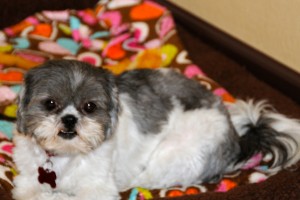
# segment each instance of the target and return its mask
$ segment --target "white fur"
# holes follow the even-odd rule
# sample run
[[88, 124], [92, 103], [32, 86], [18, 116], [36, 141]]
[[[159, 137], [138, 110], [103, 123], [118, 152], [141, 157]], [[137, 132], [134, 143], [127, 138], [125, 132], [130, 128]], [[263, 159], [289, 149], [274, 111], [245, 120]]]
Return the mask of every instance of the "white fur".
[[14, 159], [20, 171], [20, 175], [14, 179], [15, 187], [13, 190], [13, 197], [17, 200], [89, 200], [100, 200], [98, 199], [112, 200], [119, 199], [117, 189], [115, 186], [112, 174], [110, 157], [112, 153], [110, 142], [105, 143], [95, 150], [87, 154], [80, 154], [73, 156], [55, 156], [51, 157], [51, 161], [53, 164], [53, 170], [57, 176], [57, 187], [53, 190], [48, 183], [40, 184], [37, 179], [38, 175], [38, 167], [43, 166], [47, 158], [45, 151], [38, 145], [34, 139], [21, 135], [17, 135], [13, 138], [16, 145], [14, 152]]
[[70, 105], [68, 106], [64, 109], [60, 115], [60, 117], [63, 117], [67, 115], [72, 115], [76, 117], [77, 118], [81, 118], [81, 115], [80, 114], [74, 106], [75, 105]]
[[121, 95], [120, 97], [122, 104], [122, 115], [120, 116], [119, 123], [115, 136], [115, 172], [116, 184], [120, 190], [138, 186], [148, 188], [159, 188], [172, 186], [180, 184], [185, 185], [198, 181], [199, 175], [203, 172], [203, 167], [209, 153], [214, 151], [218, 144], [224, 141], [224, 137], [228, 130], [229, 126], [225, 116], [216, 109], [197, 109], [185, 112], [178, 102], [174, 100], [174, 108], [168, 117], [168, 121], [163, 127], [161, 132], [157, 134], [140, 134], [137, 128], [127, 103], [127, 95]]

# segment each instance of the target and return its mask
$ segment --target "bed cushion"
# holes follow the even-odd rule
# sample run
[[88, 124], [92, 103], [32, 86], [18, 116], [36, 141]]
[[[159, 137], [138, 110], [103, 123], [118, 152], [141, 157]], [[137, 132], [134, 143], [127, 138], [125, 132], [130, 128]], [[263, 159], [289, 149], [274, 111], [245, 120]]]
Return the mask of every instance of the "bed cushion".
[[[101, 1], [92, 8], [81, 10], [43, 11], [35, 14], [12, 26], [7, 27], [0, 31], [0, 112], [1, 116], [0, 125], [0, 188], [8, 192], [13, 188], [12, 179], [17, 173], [11, 158], [13, 144], [11, 140], [14, 127], [14, 120], [16, 116], [16, 100], [24, 75], [30, 69], [50, 59], [75, 59], [91, 63], [97, 67], [104, 67], [117, 74], [127, 70], [142, 68], [153, 68], [166, 67], [175, 68], [189, 78], [195, 79], [221, 98], [227, 103], [234, 102], [234, 98], [216, 82], [205, 75], [201, 68], [193, 63], [181, 42], [176, 30], [174, 20], [170, 12], [164, 7], [153, 1], [121, 0], [112, 0], [108, 1]], [[263, 171], [268, 167], [269, 157], [258, 153], [244, 166], [243, 170], [227, 175], [217, 183], [211, 184], [194, 185], [184, 188], [180, 187], [166, 188], [155, 190], [149, 190], [145, 188], [134, 188], [122, 193], [123, 199], [146, 199], [164, 197], [175, 197], [210, 192], [225, 192], [239, 186], [264, 181], [270, 176]]]

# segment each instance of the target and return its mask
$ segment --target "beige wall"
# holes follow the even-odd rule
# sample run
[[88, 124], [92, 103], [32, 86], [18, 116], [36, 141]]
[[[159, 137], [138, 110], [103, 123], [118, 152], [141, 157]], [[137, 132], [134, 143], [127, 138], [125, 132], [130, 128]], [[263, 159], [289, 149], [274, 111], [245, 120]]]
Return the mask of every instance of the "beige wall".
[[263, 52], [300, 73], [300, 0], [169, 0], [189, 11], [226, 32], [255, 48]]

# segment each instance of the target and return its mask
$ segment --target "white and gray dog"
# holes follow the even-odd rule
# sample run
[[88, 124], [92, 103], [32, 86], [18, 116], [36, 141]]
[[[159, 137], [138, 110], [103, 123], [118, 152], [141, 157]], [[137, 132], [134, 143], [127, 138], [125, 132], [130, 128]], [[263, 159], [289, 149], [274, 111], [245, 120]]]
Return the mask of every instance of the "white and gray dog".
[[177, 185], [186, 185], [216, 180], [225, 173], [239, 169], [250, 157], [259, 152], [273, 155], [273, 164], [269, 169], [274, 171], [287, 167], [297, 162], [300, 157], [300, 121], [288, 118], [271, 110], [265, 102], [239, 101], [226, 108], [221, 100], [196, 81], [186, 78], [174, 70], [168, 69], [151, 70], [147, 69], [129, 71], [117, 76], [112, 75], [109, 71], [76, 61], [59, 60], [48, 62], [29, 71], [26, 76], [24, 87], [20, 95], [16, 134], [14, 138], [15, 145], [14, 158], [20, 174], [14, 179], [15, 187], [12, 194], [16, 200], [108, 200], [119, 199], [118, 192], [132, 187], [159, 188]]

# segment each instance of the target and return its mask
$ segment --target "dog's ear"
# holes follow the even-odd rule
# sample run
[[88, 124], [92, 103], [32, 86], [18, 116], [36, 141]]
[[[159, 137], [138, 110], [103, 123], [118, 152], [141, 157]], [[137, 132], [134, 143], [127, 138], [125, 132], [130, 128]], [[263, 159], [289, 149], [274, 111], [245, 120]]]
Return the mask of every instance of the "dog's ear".
[[116, 78], [112, 73], [108, 72], [106, 73], [108, 73], [106, 83], [107, 81], [107, 87], [110, 99], [109, 107], [110, 123], [106, 129], [106, 137], [110, 137], [113, 133], [115, 130], [116, 126], [118, 122], [118, 116], [120, 111], [119, 100], [119, 96], [118, 89], [116, 83]]
[[17, 121], [16, 123], [17, 127], [17, 131], [20, 133], [26, 134], [26, 128], [25, 123], [26, 119], [25, 114], [27, 109], [27, 105], [29, 104], [31, 97], [30, 86], [29, 86], [32, 81], [32, 75], [28, 73], [25, 78], [24, 83], [20, 92], [18, 96], [17, 105], [18, 103], [17, 117]]
[[107, 135], [110, 136], [114, 132], [118, 122], [118, 117], [120, 109], [119, 103], [118, 90], [116, 86], [113, 89], [112, 87], [111, 95], [112, 105], [109, 114], [110, 114], [111, 122], [111, 126], [107, 131]]
[[24, 120], [24, 103], [25, 89], [26, 91], [24, 84], [19, 94], [17, 102], [18, 104], [17, 117], [16, 126], [17, 124], [17, 129], [19, 133], [25, 133]]

